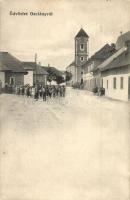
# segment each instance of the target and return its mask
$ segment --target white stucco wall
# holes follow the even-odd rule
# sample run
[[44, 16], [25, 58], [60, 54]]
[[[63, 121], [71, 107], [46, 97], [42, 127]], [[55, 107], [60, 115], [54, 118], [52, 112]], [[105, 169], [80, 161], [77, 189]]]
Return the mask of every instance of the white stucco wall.
[[83, 77], [84, 79], [84, 89], [91, 91], [92, 91], [93, 85], [92, 84], [94, 77], [92, 73], [86, 73], [86, 75], [85, 73]]
[[83, 75], [83, 77], [84, 81], [93, 79], [94, 77], [92, 73], [87, 73]]
[[[128, 78], [130, 75], [130, 74], [121, 74], [119, 75], [110, 75], [106, 77], [103, 78], [103, 86], [105, 89], [105, 96], [115, 99], [121, 100], [128, 101]], [[113, 88], [113, 78], [116, 77], [116, 89]], [[120, 78], [123, 77], [123, 89], [120, 88]], [[107, 87], [107, 79], [108, 81], [108, 90]]]
[[2, 82], [2, 88], [5, 87], [5, 72], [1, 72], [0, 70], [0, 79]]
[[33, 71], [28, 71], [28, 74], [26, 75], [24, 75], [24, 85], [29, 84], [32, 86], [33, 84]]
[[69, 66], [67, 69], [67, 71], [71, 73], [72, 75], [72, 77], [70, 81], [67, 82], [72, 85], [73, 84], [76, 82], [76, 69], [74, 65], [73, 66]]

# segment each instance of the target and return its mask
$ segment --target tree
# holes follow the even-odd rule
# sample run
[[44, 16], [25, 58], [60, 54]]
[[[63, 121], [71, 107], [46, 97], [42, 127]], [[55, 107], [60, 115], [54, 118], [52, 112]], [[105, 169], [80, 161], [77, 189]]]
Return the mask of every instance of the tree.
[[48, 74], [47, 81], [50, 82], [50, 85], [52, 81], [56, 81], [57, 84], [61, 84], [61, 83], [65, 82], [65, 80], [63, 76], [63, 73], [59, 70], [53, 67], [48, 67], [47, 70]]
[[72, 78], [72, 73], [67, 71], [65, 72], [66, 74], [66, 82], [70, 81]]
[[60, 84], [65, 82], [65, 80], [63, 76], [59, 75], [58, 76], [57, 74], [56, 79], [57, 84]]

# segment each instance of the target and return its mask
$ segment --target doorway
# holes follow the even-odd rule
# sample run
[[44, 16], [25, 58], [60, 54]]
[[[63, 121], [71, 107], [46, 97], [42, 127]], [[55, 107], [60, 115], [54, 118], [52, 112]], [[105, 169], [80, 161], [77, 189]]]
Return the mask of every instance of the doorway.
[[15, 85], [15, 78], [14, 77], [10, 77], [10, 85]]

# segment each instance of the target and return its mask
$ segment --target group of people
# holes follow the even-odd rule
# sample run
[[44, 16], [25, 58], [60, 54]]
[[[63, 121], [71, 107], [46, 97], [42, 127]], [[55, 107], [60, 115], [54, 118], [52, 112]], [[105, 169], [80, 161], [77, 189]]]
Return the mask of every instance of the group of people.
[[57, 85], [56, 86], [52, 85], [45, 85], [47, 86], [37, 84], [33, 86], [28, 85], [22, 86], [16, 86], [18, 85], [11, 87], [11, 92], [9, 93], [11, 93], [19, 95], [23, 95], [27, 97], [32, 97], [36, 100], [41, 99], [43, 99], [44, 102], [45, 100], [46, 102], [47, 98], [61, 97], [65, 97], [66, 88], [63, 84], [63, 86]]

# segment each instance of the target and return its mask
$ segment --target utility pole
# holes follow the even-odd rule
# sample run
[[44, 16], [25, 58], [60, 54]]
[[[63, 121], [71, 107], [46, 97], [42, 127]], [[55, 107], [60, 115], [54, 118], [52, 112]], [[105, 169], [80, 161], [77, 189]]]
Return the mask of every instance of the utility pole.
[[35, 85], [37, 82], [37, 53], [35, 53]]

